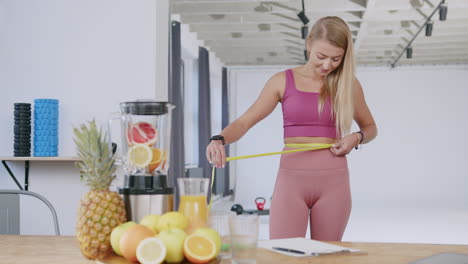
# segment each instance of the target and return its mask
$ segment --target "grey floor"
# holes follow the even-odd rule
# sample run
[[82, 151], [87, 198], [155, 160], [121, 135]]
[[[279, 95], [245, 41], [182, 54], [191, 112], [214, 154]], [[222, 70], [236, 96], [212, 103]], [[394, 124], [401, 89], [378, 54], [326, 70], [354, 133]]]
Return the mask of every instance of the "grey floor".
[[[353, 207], [351, 215], [345, 233], [343, 237], [343, 241], [356, 242], [375, 242], [398, 243], [419, 243], [442, 244], [461, 244], [468, 245], [468, 209], [449, 209], [427, 208], [359, 208]], [[259, 239], [268, 239], [268, 216], [261, 216]], [[228, 210], [233, 203], [224, 203], [223, 205], [219, 205], [221, 209]]]

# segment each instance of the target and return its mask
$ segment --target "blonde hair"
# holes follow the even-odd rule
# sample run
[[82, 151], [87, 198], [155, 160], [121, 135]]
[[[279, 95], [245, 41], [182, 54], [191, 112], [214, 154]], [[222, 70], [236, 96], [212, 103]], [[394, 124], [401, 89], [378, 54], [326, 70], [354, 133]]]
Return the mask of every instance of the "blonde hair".
[[[338, 67], [325, 77], [324, 84], [321, 90], [319, 101], [319, 112], [322, 113], [324, 102], [329, 96], [331, 98], [333, 107], [332, 107], [336, 120], [336, 128], [338, 136], [342, 137], [346, 135], [350, 132], [354, 114], [353, 107], [352, 89], [355, 79], [355, 67], [352, 36], [348, 26], [341, 18], [333, 16], [320, 18], [313, 26], [307, 38], [307, 44], [309, 48], [311, 43], [316, 40], [326, 40], [331, 44], [345, 50], [344, 58]], [[310, 57], [310, 47], [308, 50], [308, 57]]]

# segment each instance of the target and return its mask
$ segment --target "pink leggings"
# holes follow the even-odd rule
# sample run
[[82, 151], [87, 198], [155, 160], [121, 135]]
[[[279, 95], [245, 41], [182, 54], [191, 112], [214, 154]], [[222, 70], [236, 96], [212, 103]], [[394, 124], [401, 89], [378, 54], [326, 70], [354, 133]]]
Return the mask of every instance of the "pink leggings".
[[341, 241], [344, 232], [348, 221], [351, 209], [351, 199], [348, 170], [346, 157], [335, 156], [329, 149], [282, 154], [272, 199], [270, 211], [270, 221], [269, 225], [270, 239], [305, 237], [309, 219], [310, 218], [311, 239], [326, 241]]

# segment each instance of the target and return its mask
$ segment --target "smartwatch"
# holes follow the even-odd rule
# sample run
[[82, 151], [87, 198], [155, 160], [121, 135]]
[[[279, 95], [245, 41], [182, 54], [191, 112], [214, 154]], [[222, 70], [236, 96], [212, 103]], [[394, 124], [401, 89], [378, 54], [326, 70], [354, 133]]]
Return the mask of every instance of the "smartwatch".
[[221, 135], [215, 135], [210, 138], [210, 142], [213, 140], [221, 140], [223, 145], [225, 145], [225, 140], [223, 136]]

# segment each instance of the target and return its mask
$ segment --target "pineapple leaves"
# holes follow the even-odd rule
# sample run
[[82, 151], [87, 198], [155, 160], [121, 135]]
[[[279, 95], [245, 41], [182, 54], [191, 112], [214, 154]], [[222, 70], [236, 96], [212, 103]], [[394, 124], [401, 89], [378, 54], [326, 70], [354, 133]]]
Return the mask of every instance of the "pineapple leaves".
[[76, 147], [77, 154], [81, 160], [75, 163], [75, 165], [80, 171], [80, 178], [93, 190], [107, 190], [112, 182], [116, 178], [115, 173], [116, 169], [115, 164], [115, 158], [110, 149], [106, 136], [102, 131], [102, 129], [97, 127], [95, 120], [93, 120], [85, 124], [81, 124], [78, 128], [74, 128], [74, 140]]

